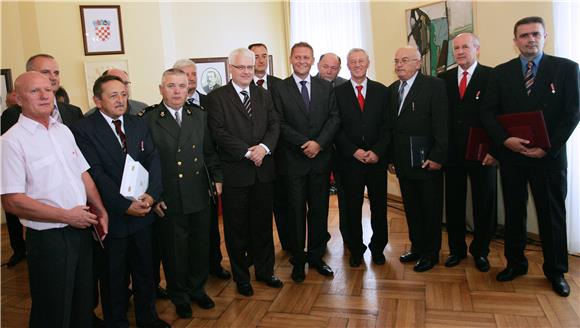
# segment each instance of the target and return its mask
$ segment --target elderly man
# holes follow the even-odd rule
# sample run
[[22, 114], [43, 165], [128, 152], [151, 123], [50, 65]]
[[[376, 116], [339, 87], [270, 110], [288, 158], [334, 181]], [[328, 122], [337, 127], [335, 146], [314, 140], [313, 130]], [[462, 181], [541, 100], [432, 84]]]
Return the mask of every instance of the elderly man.
[[436, 77], [425, 76], [420, 72], [422, 60], [419, 51], [413, 47], [403, 47], [396, 51], [394, 62], [398, 80], [390, 85], [390, 112], [392, 131], [391, 139], [393, 163], [389, 165], [389, 171], [396, 174], [399, 180], [407, 220], [411, 250], [400, 257], [400, 262], [416, 262], [413, 271], [420, 272], [430, 270], [438, 263], [441, 240], [441, 229], [443, 197], [443, 177], [440, 168], [447, 158], [448, 136], [448, 127], [447, 100], [444, 82]]
[[[103, 72], [102, 76], [107, 76], [107, 75], [119, 77], [123, 82], [126, 88], [127, 93], [130, 98], [131, 89], [130, 91], [131, 82], [129, 79], [128, 73], [126, 71], [115, 68], [111, 68]], [[133, 99], [128, 99], [128, 104], [127, 109], [128, 113], [132, 115], [136, 115], [142, 110], [147, 107], [147, 104]], [[97, 107], [94, 107], [84, 114], [87, 116], [93, 113], [97, 110]]]
[[322, 79], [329, 81], [332, 87], [338, 86], [348, 81], [338, 75], [341, 69], [341, 60], [339, 56], [333, 53], [327, 53], [320, 56], [319, 61], [317, 66], [319, 73], [315, 76]]
[[[513, 44], [519, 49], [520, 56], [495, 67], [491, 77], [490, 88], [482, 106], [482, 121], [498, 150], [498, 157], [502, 164], [500, 169], [505, 210], [505, 255], [508, 267], [497, 275], [497, 281], [509, 281], [528, 272], [528, 263], [524, 253], [527, 236], [526, 226], [527, 218], [528, 182], [531, 189], [536, 209], [544, 259], [543, 270], [545, 275], [551, 282], [553, 290], [560, 296], [569, 296], [570, 288], [563, 274], [568, 271], [568, 258], [565, 202], [567, 177], [566, 142], [576, 127], [580, 119], [579, 92], [579, 71], [578, 64], [570, 60], [545, 54], [543, 48], [547, 35], [542, 17], [526, 17], [515, 23]], [[495, 115], [528, 112], [542, 110], [551, 146], [545, 149], [535, 146], [532, 140], [511, 135], [499, 124]]]
[[255, 59], [254, 55], [249, 49], [239, 48], [229, 54], [229, 70], [232, 76], [231, 82], [211, 93], [208, 100], [209, 125], [217, 145], [224, 172], [224, 190], [222, 195], [224, 216], [224, 233], [234, 279], [239, 293], [246, 296], [253, 295], [246, 252], [252, 253], [256, 279], [274, 288], [280, 288], [284, 285], [274, 274], [274, 248], [272, 230], [273, 183], [275, 178], [274, 160], [272, 156], [277, 144], [279, 133], [279, 123], [275, 113], [271, 97], [265, 90], [251, 83], [253, 79]]
[[[21, 222], [26, 228], [29, 280], [32, 302], [29, 326], [34, 327], [88, 327], [92, 325], [92, 248], [91, 225], [100, 224], [104, 231], [108, 232], [108, 216], [94, 182], [88, 172], [89, 166], [78, 147], [70, 130], [50, 115], [54, 109], [54, 91], [48, 78], [37, 72], [27, 72], [18, 77], [15, 82], [17, 102], [22, 111], [17, 123], [1, 138], [2, 151], [1, 184], [2, 204], [5, 209], [21, 218]], [[89, 212], [87, 201], [93, 207], [95, 215]]]

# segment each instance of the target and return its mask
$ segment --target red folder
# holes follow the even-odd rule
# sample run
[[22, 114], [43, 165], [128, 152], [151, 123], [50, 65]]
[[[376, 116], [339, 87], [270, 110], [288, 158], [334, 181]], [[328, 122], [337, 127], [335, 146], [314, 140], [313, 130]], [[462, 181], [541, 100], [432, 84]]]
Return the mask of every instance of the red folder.
[[469, 131], [465, 156], [465, 160], [470, 160], [477, 161], [481, 162], [489, 151], [491, 144], [491, 140], [485, 130], [482, 128], [471, 127]]
[[[106, 233], [104, 232], [103, 228], [100, 224], [100, 223], [95, 224], [97, 225], [92, 225], [93, 232], [92, 230], [93, 238], [97, 241], [98, 241], [102, 249], [104, 249], [104, 246], [103, 241], [106, 237]], [[97, 215], [94, 209], [90, 204], [89, 206], [89, 211], [93, 214]]]
[[510, 114], [506, 114], [497, 116], [499, 122], [509, 135], [511, 137], [517, 137], [531, 141], [528, 147], [537, 147], [547, 149], [551, 147], [547, 129], [542, 111], [535, 111], [533, 112], [526, 112]]

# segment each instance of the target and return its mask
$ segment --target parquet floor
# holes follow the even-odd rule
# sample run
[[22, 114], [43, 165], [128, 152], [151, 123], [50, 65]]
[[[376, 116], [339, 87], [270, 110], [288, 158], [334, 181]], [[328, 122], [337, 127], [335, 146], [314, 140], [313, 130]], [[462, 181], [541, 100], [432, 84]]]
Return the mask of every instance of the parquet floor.
[[[465, 260], [456, 268], [446, 268], [441, 264], [427, 273], [414, 273], [411, 264], [400, 264], [398, 256], [409, 247], [404, 212], [389, 206], [389, 243], [385, 253], [388, 262], [382, 266], [372, 264], [369, 252], [365, 253], [365, 263], [359, 268], [349, 268], [348, 253], [344, 250], [338, 227], [338, 212], [334, 195], [331, 199], [329, 226], [332, 236], [325, 259], [335, 272], [334, 278], [324, 278], [314, 271], [308, 272], [304, 283], [296, 284], [290, 279], [291, 269], [287, 254], [281, 250], [276, 239], [276, 274], [286, 283], [282, 289], [271, 289], [260, 283], [253, 283], [255, 295], [249, 298], [237, 294], [233, 281], [223, 281], [213, 278], [208, 281], [207, 290], [217, 304], [213, 310], [202, 310], [193, 305], [193, 319], [179, 319], [170, 301], [157, 301], [157, 309], [160, 317], [176, 327], [437, 327], [580, 327], [580, 258], [570, 256], [570, 272], [567, 277], [572, 289], [571, 297], [563, 298], [553, 293], [541, 270], [542, 254], [533, 246], [527, 253], [530, 264], [529, 274], [507, 283], [498, 283], [494, 276], [505, 266], [501, 242], [493, 242], [489, 258], [493, 268], [487, 273], [481, 273], [474, 268], [472, 259]], [[13, 268], [1, 267], [1, 327], [26, 327], [30, 305], [26, 265], [22, 263]], [[6, 227], [2, 225], [1, 259], [4, 263], [11, 254]], [[364, 230], [366, 242], [370, 240], [370, 226], [368, 218], [368, 204], [365, 204]], [[446, 236], [444, 232], [441, 262], [447, 257]], [[226, 256], [223, 265], [229, 268]], [[131, 322], [135, 319], [130, 312]]]

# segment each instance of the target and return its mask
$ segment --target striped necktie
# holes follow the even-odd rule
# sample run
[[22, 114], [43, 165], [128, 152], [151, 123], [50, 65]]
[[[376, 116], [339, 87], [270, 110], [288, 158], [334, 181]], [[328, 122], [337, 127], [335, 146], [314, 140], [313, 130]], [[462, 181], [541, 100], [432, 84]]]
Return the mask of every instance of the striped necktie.
[[240, 92], [243, 96], [243, 105], [247, 112], [250, 117], [252, 116], [252, 111], [250, 99], [248, 92], [245, 90], [244, 90]]
[[534, 83], [534, 78], [533, 69], [534, 63], [533, 61], [529, 61], [527, 65], [527, 69], [524, 78], [524, 84], [526, 92], [528, 96], [531, 94], [531, 90]]

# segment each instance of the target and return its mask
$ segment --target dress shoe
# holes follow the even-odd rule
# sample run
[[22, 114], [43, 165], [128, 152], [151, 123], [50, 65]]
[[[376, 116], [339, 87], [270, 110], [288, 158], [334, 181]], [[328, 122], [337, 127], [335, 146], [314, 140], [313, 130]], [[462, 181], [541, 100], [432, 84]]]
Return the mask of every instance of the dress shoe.
[[191, 318], [192, 316], [192, 309], [190, 304], [184, 303], [182, 304], [180, 304], [176, 305], [176, 311], [177, 315], [181, 318]]
[[[148, 323], [137, 323], [137, 327], [142, 328], [171, 328], [171, 326], [166, 322], [160, 319], [156, 319], [155, 321]], [[191, 313], [190, 316], [191, 318]]]
[[351, 255], [350, 260], [349, 258], [349, 263], [350, 267], [358, 267], [361, 265], [362, 261], [362, 257], [357, 255]]
[[204, 294], [204, 295], [196, 299], [196, 302], [200, 308], [205, 309], [210, 309], [215, 307], [215, 304], [213, 300], [206, 294]]
[[166, 289], [165, 289], [160, 286], [158, 286], [156, 290], [156, 298], [159, 299], [168, 299], [169, 297], [167, 292]]
[[15, 266], [17, 264], [26, 258], [26, 252], [24, 251], [17, 251], [12, 255], [6, 264], [8, 268]]
[[293, 280], [294, 281], [300, 283], [304, 281], [305, 279], [305, 274], [304, 265], [294, 265], [291, 276]]
[[330, 267], [323, 261], [321, 260], [317, 260], [319, 261], [311, 262], [310, 261], [309, 266], [316, 269], [318, 273], [324, 276], [333, 276], [334, 273]]
[[488, 272], [490, 269], [490, 264], [487, 258], [482, 256], [480, 256], [474, 258], [476, 268], [480, 271], [483, 272]]
[[461, 256], [454, 254], [450, 254], [446, 260], [444, 264], [447, 267], [453, 267], [458, 265], [461, 261], [461, 260], [465, 258], [467, 256]]
[[253, 289], [250, 283], [248, 282], [244, 283], [238, 283], [237, 285], [237, 289], [240, 294], [248, 297], [253, 295], [254, 294]]
[[226, 270], [220, 265], [214, 269], [210, 270], [210, 274], [218, 278], [224, 280], [228, 280], [229, 278], [230, 280], [231, 274], [230, 272]]
[[377, 253], [372, 253], [372, 260], [374, 264], [379, 265], [383, 265], [386, 263], [386, 259], [383, 253], [381, 252], [382, 253], [375, 252]]
[[104, 320], [99, 318], [96, 314], [93, 313], [93, 317], [92, 321], [93, 325], [93, 328], [106, 328]]
[[551, 279], [552, 288], [557, 294], [563, 297], [565, 297], [569, 296], [570, 292], [570, 288], [567, 282], [564, 277], [556, 277]]
[[499, 273], [498, 274], [496, 278], [497, 281], [510, 281], [514, 279], [518, 276], [527, 274], [527, 268], [516, 267], [512, 266], [508, 266], [508, 267]]
[[420, 257], [419, 254], [410, 252], [407, 252], [400, 256], [399, 260], [403, 263], [414, 262], [418, 260], [419, 260]]
[[263, 277], [257, 278], [257, 280], [262, 282], [266, 283], [267, 286], [274, 288], [279, 288], [283, 287], [283, 283], [280, 279], [273, 275], [268, 277]]
[[420, 258], [416, 263], [414, 266], [413, 270], [416, 272], [424, 272], [429, 270], [433, 268], [438, 261], [426, 258]]

